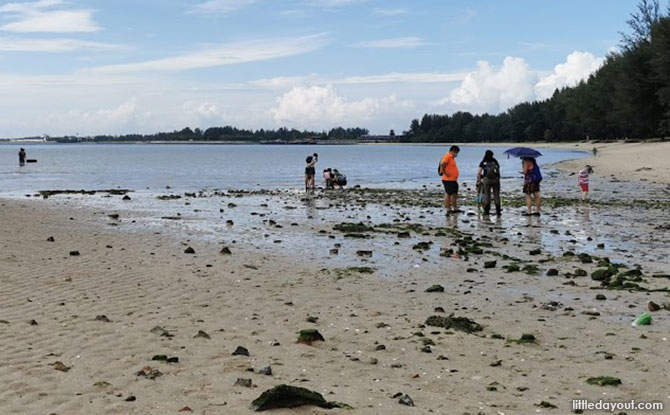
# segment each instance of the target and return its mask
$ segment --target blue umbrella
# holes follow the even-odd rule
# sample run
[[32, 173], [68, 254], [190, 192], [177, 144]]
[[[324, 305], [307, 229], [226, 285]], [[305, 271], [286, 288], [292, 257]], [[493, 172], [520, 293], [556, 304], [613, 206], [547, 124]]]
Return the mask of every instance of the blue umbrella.
[[543, 155], [538, 151], [531, 148], [525, 147], [515, 147], [507, 150], [502, 154], [506, 154], [509, 156], [520, 158], [531, 157], [535, 158]]

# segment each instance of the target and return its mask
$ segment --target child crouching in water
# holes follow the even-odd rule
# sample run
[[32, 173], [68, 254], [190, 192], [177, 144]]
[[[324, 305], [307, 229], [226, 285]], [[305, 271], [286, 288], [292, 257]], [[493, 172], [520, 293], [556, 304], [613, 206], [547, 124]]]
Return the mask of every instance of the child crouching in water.
[[578, 183], [582, 191], [582, 201], [589, 201], [589, 175], [594, 172], [590, 165], [586, 165], [583, 169], [579, 171], [578, 178]]

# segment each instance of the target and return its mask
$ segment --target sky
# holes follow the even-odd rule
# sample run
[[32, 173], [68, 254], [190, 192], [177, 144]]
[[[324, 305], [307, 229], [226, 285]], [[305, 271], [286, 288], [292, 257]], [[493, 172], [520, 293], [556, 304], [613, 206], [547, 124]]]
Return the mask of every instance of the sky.
[[0, 1], [0, 137], [147, 133], [227, 125], [253, 129], [286, 127], [322, 131], [338, 126], [367, 128], [376, 135], [407, 130], [412, 119], [425, 115], [461, 111], [499, 113], [520, 102], [548, 98], [556, 88], [573, 85], [598, 69], [606, 55], [618, 47], [621, 31], [627, 31], [626, 21], [637, 3], [633, 0], [255, 0], [37, 0], [33, 1]]

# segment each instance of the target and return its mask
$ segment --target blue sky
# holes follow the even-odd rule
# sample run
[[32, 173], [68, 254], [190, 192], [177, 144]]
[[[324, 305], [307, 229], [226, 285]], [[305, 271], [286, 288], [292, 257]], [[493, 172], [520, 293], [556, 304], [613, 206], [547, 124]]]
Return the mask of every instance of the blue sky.
[[275, 128], [281, 126], [322, 130], [338, 125], [366, 127], [376, 133], [406, 130], [411, 120], [425, 113], [449, 113], [459, 110], [496, 113], [522, 101], [547, 97], [556, 87], [574, 84], [596, 70], [608, 52], [616, 47], [636, 2], [612, 0], [567, 1], [353, 0], [113, 0], [37, 0], [0, 3], [0, 137], [41, 135], [149, 132], [230, 124], [247, 128]]

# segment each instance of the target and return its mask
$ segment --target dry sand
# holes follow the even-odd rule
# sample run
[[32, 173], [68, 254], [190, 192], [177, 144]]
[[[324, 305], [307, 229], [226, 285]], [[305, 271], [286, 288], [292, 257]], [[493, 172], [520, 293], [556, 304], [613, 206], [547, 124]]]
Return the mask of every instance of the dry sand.
[[[355, 414], [400, 414], [415, 413], [472, 414], [569, 413], [572, 398], [670, 402], [667, 389], [668, 344], [667, 324], [631, 328], [630, 320], [646, 310], [647, 301], [668, 302], [668, 294], [589, 289], [599, 284], [589, 278], [567, 278], [576, 268], [595, 269], [595, 264], [580, 265], [572, 258], [557, 258], [549, 265], [561, 270], [557, 277], [503, 272], [503, 254], [537, 261], [528, 253], [538, 245], [531, 241], [509, 242], [494, 234], [485, 254], [469, 261], [422, 262], [422, 253], [413, 251], [415, 265], [396, 275], [340, 273], [302, 255], [273, 255], [250, 248], [242, 241], [232, 248], [233, 255], [219, 255], [220, 244], [147, 232], [128, 232], [109, 225], [107, 216], [90, 210], [65, 208], [52, 201], [0, 201], [0, 354], [1, 414], [171, 414], [187, 406], [196, 414], [250, 414], [249, 403], [263, 391], [282, 383], [311, 388], [331, 400], [353, 405]], [[471, 318], [485, 327], [479, 334], [422, 326], [428, 316], [454, 314]], [[326, 340], [310, 346], [296, 343], [297, 330], [316, 327]], [[279, 414], [350, 413], [344, 409], [303, 408], [273, 411]], [[621, 378], [621, 387], [587, 385], [586, 378], [605, 375]], [[164, 374], [153, 381], [136, 375], [146, 365]], [[411, 396], [416, 406], [411, 409], [390, 397], [399, 392]], [[526, 332], [535, 335], [537, 344], [509, 343]], [[150, 360], [160, 354], [179, 357], [179, 363], [169, 364]], [[431, 237], [443, 247], [451, 247], [457, 236]], [[237, 346], [247, 347], [251, 357], [230, 356]], [[233, 386], [238, 378], [252, 379], [252, 388]], [[445, 293], [425, 293], [433, 283], [445, 286]], [[162, 337], [150, 331], [159, 325], [175, 337]], [[667, 279], [652, 279], [650, 288], [667, 287]], [[660, 323], [669, 318], [667, 309], [653, 314]], [[271, 364], [273, 376], [260, 375], [256, 371]], [[483, 262], [497, 259], [497, 268], [483, 269]], [[66, 372], [56, 370], [53, 364], [58, 361], [71, 368]], [[211, 339], [193, 338], [202, 329]], [[196, 255], [183, 253], [187, 245], [193, 247]], [[315, 324], [306, 322], [307, 316], [319, 317]], [[595, 300], [596, 294], [604, 294], [607, 300]], [[110, 322], [95, 320], [103, 314]]]
[[594, 143], [590, 142], [558, 145], [554, 148], [570, 148], [591, 151], [596, 147], [597, 155], [585, 159], [565, 161], [556, 165], [561, 169], [572, 172], [577, 172], [587, 164], [591, 165], [598, 176], [613, 176], [623, 180], [637, 180], [662, 183], [666, 184], [670, 183], [670, 141], [664, 142], [653, 142], [631, 143], [618, 142], [612, 143]]

